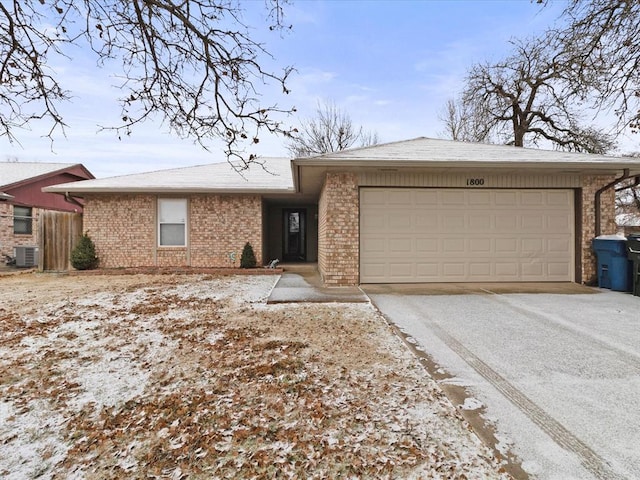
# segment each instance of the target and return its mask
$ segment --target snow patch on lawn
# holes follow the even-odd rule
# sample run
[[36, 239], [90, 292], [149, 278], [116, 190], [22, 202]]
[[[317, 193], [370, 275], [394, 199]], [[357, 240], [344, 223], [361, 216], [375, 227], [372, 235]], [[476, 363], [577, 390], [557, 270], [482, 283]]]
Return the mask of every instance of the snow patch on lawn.
[[174, 294], [183, 298], [194, 298], [218, 300], [222, 300], [229, 299], [234, 301], [236, 305], [240, 304], [261, 302], [265, 302], [274, 286], [280, 277], [277, 275], [266, 275], [262, 276], [234, 276], [226, 278], [208, 280], [206, 276], [201, 277], [201, 281], [176, 286], [163, 292], [166, 294]]
[[[70, 402], [70, 406], [76, 411], [81, 409], [89, 403], [94, 403], [97, 411], [105, 407], [111, 407], [119, 405], [142, 394], [149, 378], [149, 373], [141, 370], [128, 358], [117, 357], [113, 358], [106, 356], [83, 367], [77, 368], [72, 377], [76, 382], [80, 383], [84, 391]], [[74, 362], [68, 362], [65, 368], [74, 368]]]
[[268, 471], [274, 463], [282, 472], [304, 471], [295, 463], [305, 461], [316, 477], [331, 478], [344, 461], [345, 469], [360, 461], [362, 471], [384, 473], [403, 467], [409, 478], [449, 478], [451, 471], [472, 478], [505, 478], [494, 460], [412, 354], [392, 332], [371, 304], [324, 304], [266, 305], [265, 301], [277, 281], [277, 276], [212, 277], [206, 276], [151, 277], [112, 289], [108, 279], [91, 278], [94, 291], [79, 290], [75, 299], [42, 303], [40, 310], [5, 322], [13, 329], [0, 345], [0, 366], [9, 381], [1, 384], [0, 419], [0, 477], [13, 480], [37, 478], [134, 477], [150, 473], [160, 464], [162, 476], [180, 478], [189, 476], [188, 470], [202, 462], [209, 469], [219, 469], [220, 478], [242, 468], [248, 479], [259, 457]]
[[28, 480], [42, 477], [46, 472], [65, 458], [68, 448], [59, 432], [65, 421], [62, 415], [52, 410], [46, 401], [40, 400], [33, 400], [24, 407], [17, 408], [10, 402], [0, 401], [0, 445], [2, 445], [0, 457], [0, 474], [4, 480]]

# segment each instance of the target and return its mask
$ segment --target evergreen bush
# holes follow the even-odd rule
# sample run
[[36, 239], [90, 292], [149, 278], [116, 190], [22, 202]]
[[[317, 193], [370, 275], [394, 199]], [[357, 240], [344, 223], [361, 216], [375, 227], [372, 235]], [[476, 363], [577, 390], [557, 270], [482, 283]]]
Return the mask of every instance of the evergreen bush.
[[244, 247], [242, 253], [240, 263], [241, 268], [255, 268], [257, 264], [256, 258], [251, 244], [247, 242]]
[[96, 255], [95, 246], [93, 242], [86, 232], [80, 239], [78, 243], [71, 253], [71, 263], [74, 268], [78, 270], [88, 270], [95, 269], [98, 264], [98, 259]]

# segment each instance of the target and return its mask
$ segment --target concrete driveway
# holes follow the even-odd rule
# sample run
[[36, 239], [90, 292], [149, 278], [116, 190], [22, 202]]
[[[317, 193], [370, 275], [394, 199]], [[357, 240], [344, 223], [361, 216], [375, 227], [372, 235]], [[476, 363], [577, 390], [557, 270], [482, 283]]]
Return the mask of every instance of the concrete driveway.
[[453, 295], [422, 294], [418, 288], [398, 292], [392, 288], [364, 286], [364, 290], [387, 318], [396, 325], [434, 361], [436, 374], [444, 385], [462, 385], [468, 398], [454, 400], [463, 410], [480, 412], [485, 421], [493, 425], [498, 450], [515, 454], [520, 462], [522, 477], [527, 473], [538, 479], [640, 479], [640, 297], [606, 290], [578, 289], [573, 293], [497, 293], [485, 288]]

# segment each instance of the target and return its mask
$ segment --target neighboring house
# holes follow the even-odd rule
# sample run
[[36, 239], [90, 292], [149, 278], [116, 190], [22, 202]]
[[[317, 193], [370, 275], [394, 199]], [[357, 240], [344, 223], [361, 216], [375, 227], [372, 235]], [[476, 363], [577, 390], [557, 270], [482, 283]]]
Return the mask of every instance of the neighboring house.
[[[271, 260], [316, 262], [324, 282], [329, 285], [350, 285], [364, 283], [572, 281], [585, 284], [595, 280], [596, 268], [591, 242], [597, 231], [615, 234], [613, 182], [619, 177], [640, 175], [640, 160], [421, 138], [299, 159], [264, 159], [269, 172], [256, 165], [241, 176], [224, 163], [73, 183], [44, 189], [85, 199], [84, 225], [95, 243], [102, 267], [172, 266], [213, 267], [237, 266], [244, 243], [251, 242], [259, 262], [266, 264]], [[596, 196], [601, 204], [596, 216]]]
[[632, 234], [636, 235], [640, 234], [640, 213], [622, 213], [616, 215], [616, 223], [618, 227], [618, 232], [626, 236]]
[[32, 247], [38, 247], [38, 218], [43, 210], [82, 212], [81, 204], [67, 202], [64, 197], [51, 193], [44, 193], [41, 188], [53, 185], [95, 178], [85, 167], [78, 164], [16, 162], [0, 162], [0, 255], [15, 256], [15, 247], [27, 246]]
[[616, 201], [616, 222], [619, 232], [625, 235], [634, 234], [640, 234], [640, 211], [639, 204], [640, 192], [634, 182], [631, 189], [626, 189], [619, 192]]

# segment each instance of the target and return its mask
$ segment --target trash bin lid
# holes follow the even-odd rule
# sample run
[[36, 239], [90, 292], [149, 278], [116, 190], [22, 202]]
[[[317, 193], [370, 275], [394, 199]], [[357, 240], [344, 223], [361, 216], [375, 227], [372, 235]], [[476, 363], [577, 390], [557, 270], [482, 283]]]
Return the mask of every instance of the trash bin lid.
[[597, 237], [592, 240], [593, 249], [598, 253], [611, 252], [620, 255], [627, 255], [627, 240], [625, 236], [615, 234], [617, 235], [602, 235]]
[[610, 235], [601, 235], [597, 237], [595, 237], [595, 239], [600, 240], [609, 240], [626, 241], [627, 239], [628, 238], [623, 235], [619, 234], [614, 234]]

